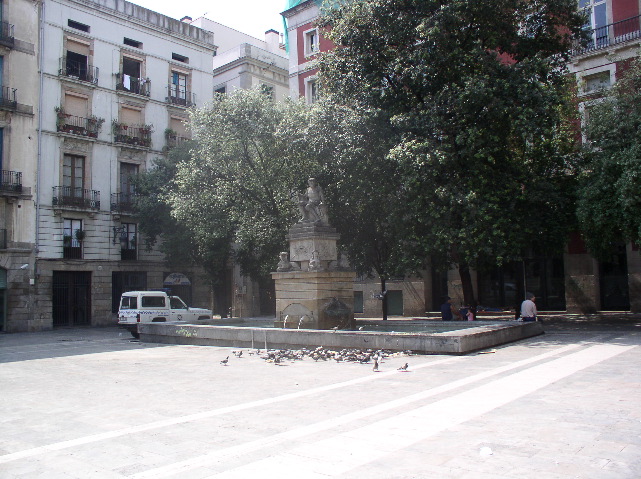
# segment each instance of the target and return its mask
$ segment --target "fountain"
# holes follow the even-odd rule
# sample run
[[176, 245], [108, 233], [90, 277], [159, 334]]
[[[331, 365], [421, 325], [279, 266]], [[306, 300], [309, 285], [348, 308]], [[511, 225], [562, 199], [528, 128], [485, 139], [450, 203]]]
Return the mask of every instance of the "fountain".
[[[355, 274], [350, 269], [345, 258], [338, 256], [336, 243], [340, 236], [329, 224], [322, 190], [311, 177], [306, 192], [297, 195], [301, 219], [288, 230], [289, 252], [280, 253], [276, 272], [272, 273], [276, 288], [276, 318], [270, 324], [248, 325], [223, 325], [217, 320], [201, 321], [193, 325], [165, 323], [139, 323], [138, 330], [141, 341], [175, 344], [186, 344], [243, 347], [253, 347], [256, 341], [264, 344], [266, 348], [281, 349], [307, 347], [378, 349], [434, 354], [462, 354], [537, 335], [543, 332], [540, 322], [499, 321], [495, 322], [430, 322], [433, 331], [417, 331], [413, 328], [400, 332], [354, 330], [355, 326], [353, 307], [353, 282]], [[394, 320], [394, 327], [408, 326]], [[417, 322], [403, 321], [411, 326]]]

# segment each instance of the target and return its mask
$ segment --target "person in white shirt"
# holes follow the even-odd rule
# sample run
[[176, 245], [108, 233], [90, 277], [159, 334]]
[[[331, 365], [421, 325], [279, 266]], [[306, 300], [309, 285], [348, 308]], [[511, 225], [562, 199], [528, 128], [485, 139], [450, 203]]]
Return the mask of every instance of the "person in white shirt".
[[526, 293], [526, 300], [522, 302], [521, 307], [521, 319], [524, 321], [537, 321], [537, 309], [535, 303], [535, 295], [531, 293]]

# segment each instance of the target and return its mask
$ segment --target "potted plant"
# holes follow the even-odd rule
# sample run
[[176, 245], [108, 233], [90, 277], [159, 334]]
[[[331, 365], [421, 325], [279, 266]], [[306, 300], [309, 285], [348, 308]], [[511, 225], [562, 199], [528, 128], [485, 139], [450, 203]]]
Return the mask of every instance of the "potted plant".
[[77, 241], [82, 242], [84, 239], [86, 235], [86, 233], [84, 230], [78, 229], [75, 232], [75, 237]]
[[89, 135], [96, 137], [102, 126], [105, 120], [104, 118], [100, 118], [92, 114], [87, 120], [87, 130]]
[[64, 247], [70, 247], [72, 238], [70, 235], [63, 235], [63, 243]]
[[54, 109], [56, 113], [56, 122], [57, 130], [59, 131], [63, 129], [66, 123], [66, 120], [68, 116], [70, 116], [65, 113], [64, 107], [60, 106], [56, 106]]

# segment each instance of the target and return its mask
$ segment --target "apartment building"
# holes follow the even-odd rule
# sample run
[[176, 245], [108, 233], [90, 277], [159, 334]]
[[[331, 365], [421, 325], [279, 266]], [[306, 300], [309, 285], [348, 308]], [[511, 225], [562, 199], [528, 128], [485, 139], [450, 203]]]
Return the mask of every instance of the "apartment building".
[[[1, 194], [16, 220], [6, 228], [14, 246], [21, 248], [23, 257], [14, 252], [8, 277], [17, 279], [6, 285], [4, 296], [7, 306], [6, 331], [30, 331], [62, 326], [110, 324], [121, 292], [134, 289], [169, 288], [194, 305], [210, 306], [211, 294], [193, 268], [168, 272], [160, 252], [145, 250], [132, 208], [135, 192], [132, 180], [136, 174], [153, 166], [153, 160], [190, 135], [185, 125], [190, 107], [201, 106], [212, 97], [211, 61], [216, 50], [211, 33], [128, 2], [117, 0], [45, 0], [27, 38], [36, 38], [39, 27], [43, 38], [40, 54], [42, 75], [39, 79], [34, 54], [32, 72], [16, 71], [15, 81], [28, 91], [33, 104], [40, 84], [39, 136], [35, 134], [33, 114], [19, 113], [19, 103], [10, 114], [12, 139], [19, 122], [34, 131], [30, 137], [27, 130], [10, 147], [23, 149], [30, 166], [22, 166], [12, 152], [4, 155], [3, 171], [17, 171], [23, 167], [21, 196]], [[11, 1], [8, 18], [27, 19], [26, 11], [34, 2]], [[32, 198], [36, 210], [26, 214], [19, 210], [22, 198]], [[30, 265], [22, 272], [14, 267], [22, 261]], [[25, 12], [13, 13], [14, 6], [23, 4]], [[21, 24], [16, 24], [16, 38], [21, 38]], [[28, 54], [11, 50], [9, 56]]]
[[[641, 3], [637, 0], [579, 0], [579, 7], [588, 13], [588, 25], [590, 40], [587, 46], [574, 50], [572, 60], [567, 67], [576, 76], [579, 107], [583, 120], [587, 119], [591, 105], [598, 101], [602, 91], [612, 86], [629, 65], [630, 61], [639, 55], [641, 50]], [[598, 261], [590, 256], [580, 237], [576, 234], [569, 245], [565, 257], [566, 281], [570, 286], [567, 296], [569, 309], [606, 310], [624, 310], [641, 311], [641, 259], [638, 246], [632, 243], [623, 243], [612, 245], [612, 252], [608, 261]]]
[[28, 0], [1, 0], [0, 5], [0, 331], [10, 330], [9, 317], [16, 322], [26, 322], [30, 316], [34, 298], [33, 284], [35, 261], [34, 253], [35, 221], [36, 162], [38, 137], [36, 116], [38, 93], [38, 67], [37, 50], [39, 2]]
[[204, 17], [192, 21], [187, 17], [183, 20], [213, 33], [218, 49], [213, 61], [214, 89], [215, 93], [228, 93], [238, 89], [261, 88], [278, 102], [290, 97], [288, 76], [289, 60], [279, 32], [272, 30], [266, 31], [264, 40], [253, 37]]

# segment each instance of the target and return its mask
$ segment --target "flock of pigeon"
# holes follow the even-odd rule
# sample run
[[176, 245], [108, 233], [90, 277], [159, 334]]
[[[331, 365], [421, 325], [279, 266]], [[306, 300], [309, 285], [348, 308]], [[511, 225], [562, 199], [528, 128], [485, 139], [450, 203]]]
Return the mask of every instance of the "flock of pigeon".
[[[379, 364], [389, 357], [406, 356], [412, 355], [412, 351], [392, 352], [388, 350], [356, 349], [344, 349], [337, 351], [325, 348], [321, 346], [314, 349], [309, 349], [305, 348], [296, 350], [285, 349], [275, 350], [262, 350], [260, 349], [250, 350], [248, 354], [252, 356], [257, 355], [262, 359], [269, 363], [280, 365], [287, 361], [295, 361], [309, 358], [316, 361], [355, 362], [363, 364], [373, 363], [372, 371], [379, 372]], [[239, 351], [232, 351], [232, 353], [237, 359], [243, 357], [243, 350]], [[407, 362], [401, 367], [397, 369], [400, 371], [408, 371], [409, 365]], [[228, 366], [230, 355], [219, 363], [224, 366]]]

